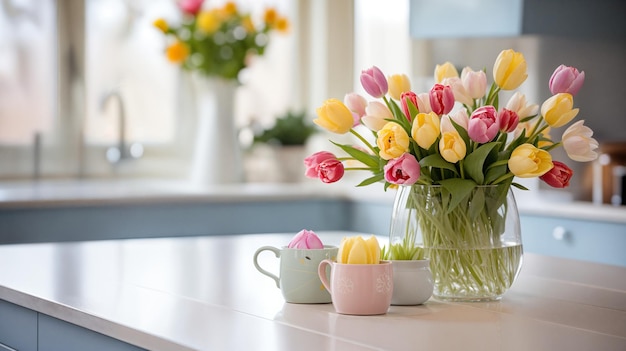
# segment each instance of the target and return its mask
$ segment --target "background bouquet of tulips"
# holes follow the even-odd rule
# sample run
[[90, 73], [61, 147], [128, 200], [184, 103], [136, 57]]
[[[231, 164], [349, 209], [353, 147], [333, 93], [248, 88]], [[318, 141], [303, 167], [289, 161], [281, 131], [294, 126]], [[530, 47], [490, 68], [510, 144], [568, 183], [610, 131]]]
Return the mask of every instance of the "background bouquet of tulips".
[[[580, 120], [570, 125], [563, 134], [561, 142], [552, 140], [550, 130], [568, 125], [579, 114], [573, 99], [584, 82], [584, 72], [562, 65], [555, 70], [549, 81], [551, 96], [540, 106], [528, 103], [523, 93], [515, 92], [504, 106], [500, 106], [499, 92], [516, 90], [527, 78], [526, 60], [521, 53], [504, 49], [498, 56], [493, 67], [493, 81], [488, 88], [486, 72], [465, 67], [461, 73], [449, 62], [435, 66], [435, 84], [428, 93], [414, 93], [407, 75], [400, 74], [387, 76], [376, 67], [362, 71], [360, 80], [371, 101], [355, 93], [346, 94], [343, 101], [329, 98], [317, 111], [316, 124], [331, 132], [339, 134], [351, 133], [360, 141], [359, 145], [333, 143], [344, 154], [339, 156], [329, 151], [318, 152], [304, 159], [307, 176], [328, 183], [339, 181], [347, 170], [369, 171], [370, 175], [357, 186], [383, 183], [384, 187], [411, 186], [412, 192], [406, 205], [418, 216], [425, 247], [445, 247], [437, 257], [434, 249], [427, 252], [435, 279], [443, 279], [438, 273], [453, 272], [473, 277], [482, 284], [493, 281], [492, 291], [507, 289], [518, 272], [522, 247], [494, 255], [473, 251], [460, 258], [449, 248], [462, 247], [486, 247], [502, 240], [499, 236], [505, 231], [507, 212], [506, 202], [511, 186], [527, 189], [514, 181], [515, 177], [524, 178], [538, 177], [552, 187], [567, 187], [573, 172], [566, 164], [552, 159], [550, 152], [561, 145], [573, 161], [590, 161], [596, 158], [597, 143], [592, 137], [592, 131]], [[407, 236], [401, 242], [418, 244], [414, 232], [407, 227]], [[493, 267], [511, 266], [505, 273]], [[455, 289], [459, 287], [458, 280], [449, 285]], [[367, 132], [362, 135], [356, 127]]]
[[224, 6], [207, 9], [203, 8], [204, 0], [180, 0], [178, 4], [183, 16], [182, 24], [175, 25], [162, 18], [157, 19], [154, 24], [168, 39], [167, 47], [165, 53], [169, 61], [180, 64], [183, 69], [199, 72], [207, 76], [216, 76], [228, 79], [237, 79], [239, 72], [249, 64], [251, 55], [263, 55], [266, 47], [269, 42], [269, 35], [271, 31], [287, 32], [289, 25], [289, 21], [272, 8], [265, 10], [262, 20], [255, 23], [250, 13], [241, 12], [235, 2], [227, 2]]

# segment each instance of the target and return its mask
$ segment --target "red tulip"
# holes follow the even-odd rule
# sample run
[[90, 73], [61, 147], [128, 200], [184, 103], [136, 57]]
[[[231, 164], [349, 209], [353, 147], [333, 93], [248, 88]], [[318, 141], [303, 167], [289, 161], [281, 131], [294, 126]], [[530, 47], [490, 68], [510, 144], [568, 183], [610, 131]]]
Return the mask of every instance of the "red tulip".
[[554, 167], [549, 171], [540, 177], [545, 183], [555, 188], [563, 188], [567, 187], [572, 176], [574, 172], [568, 166], [561, 162], [557, 161], [553, 161]]
[[336, 159], [330, 159], [324, 161], [319, 164], [318, 169], [318, 176], [321, 181], [325, 183], [332, 183], [336, 182], [342, 178], [345, 171], [344, 166], [340, 160]]
[[199, 12], [202, 7], [204, 0], [180, 0], [179, 2], [179, 6], [182, 11], [187, 14], [194, 15], [195, 15]]
[[451, 87], [447, 85], [435, 84], [431, 90], [429, 94], [429, 98], [430, 104], [432, 111], [439, 115], [447, 114], [451, 111], [454, 106], [455, 100], [453, 92]]
[[414, 92], [410, 91], [406, 91], [408, 92], [403, 92], [401, 95], [401, 100], [402, 110], [408, 120], [411, 121], [416, 116], [412, 116], [409, 109], [408, 104], [411, 103], [415, 106], [416, 109], [419, 109], [417, 96]]
[[505, 108], [503, 108], [498, 115], [499, 125], [500, 131], [508, 133], [513, 132], [516, 128], [519, 122], [519, 117], [516, 112]]

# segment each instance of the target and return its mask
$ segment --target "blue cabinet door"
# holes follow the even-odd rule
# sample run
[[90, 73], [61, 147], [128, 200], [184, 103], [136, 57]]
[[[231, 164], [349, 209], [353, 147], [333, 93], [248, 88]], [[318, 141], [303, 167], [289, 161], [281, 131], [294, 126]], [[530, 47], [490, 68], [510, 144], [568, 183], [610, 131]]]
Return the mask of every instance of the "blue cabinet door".
[[626, 266], [626, 224], [620, 223], [606, 222], [534, 215], [520, 215], [524, 251], [546, 255], [597, 262], [611, 265]]
[[37, 351], [37, 312], [28, 309], [0, 299], [0, 350], [4, 350], [2, 345], [9, 348], [21, 351]]

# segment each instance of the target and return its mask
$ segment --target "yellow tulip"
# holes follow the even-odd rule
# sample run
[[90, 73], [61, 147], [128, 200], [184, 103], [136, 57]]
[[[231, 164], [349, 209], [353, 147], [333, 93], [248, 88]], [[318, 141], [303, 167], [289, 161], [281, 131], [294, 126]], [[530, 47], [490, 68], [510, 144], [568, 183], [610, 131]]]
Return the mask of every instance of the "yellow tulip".
[[428, 113], [421, 113], [417, 114], [413, 121], [411, 133], [412, 137], [418, 144], [421, 148], [428, 149], [436, 140], [440, 134], [440, 120], [437, 114], [433, 112]]
[[165, 19], [161, 18], [157, 18], [153, 23], [154, 26], [164, 33], [166, 33], [169, 28], [168, 24]]
[[279, 17], [276, 21], [275, 26], [276, 30], [281, 33], [286, 33], [288, 32], [290, 27], [290, 23], [288, 19], [285, 17]]
[[351, 111], [342, 102], [337, 99], [327, 99], [321, 107], [317, 108], [316, 111], [318, 118], [312, 121], [317, 125], [331, 132], [339, 134], [344, 134], [350, 131], [354, 123], [354, 119]]
[[343, 238], [339, 247], [337, 258], [337, 263], [350, 264], [378, 264], [380, 261], [380, 247], [376, 237], [372, 235], [366, 241], [362, 236], [348, 237]]
[[441, 156], [448, 162], [455, 163], [463, 159], [466, 155], [466, 147], [465, 143], [457, 131], [451, 131], [442, 133], [441, 139], [439, 143], [439, 148]]
[[269, 8], [265, 10], [263, 18], [264, 18], [264, 21], [268, 27], [273, 27], [275, 23], [278, 18], [278, 14], [276, 10], [273, 8]]
[[445, 62], [444, 64], [440, 65], [436, 65], [434, 75], [435, 83], [441, 83], [444, 78], [460, 77], [456, 68], [453, 64], [449, 62]]
[[403, 92], [411, 91], [410, 81], [407, 75], [403, 74], [396, 74], [388, 77], [388, 92], [390, 96], [394, 99], [399, 101]]
[[234, 15], [238, 12], [238, 9], [236, 3], [229, 1], [223, 6], [222, 10], [224, 14], [228, 17]]
[[379, 155], [382, 159], [388, 160], [396, 158], [409, 151], [410, 140], [408, 135], [401, 125], [395, 122], [387, 122], [378, 133], [377, 144], [380, 150]]
[[242, 17], [242, 26], [246, 31], [248, 33], [253, 33], [256, 29], [253, 21], [250, 15], [246, 15]]
[[180, 41], [176, 41], [166, 49], [166, 55], [167, 59], [171, 62], [178, 63], [183, 62], [189, 55], [189, 50], [188, 46], [184, 43]]
[[221, 24], [220, 14], [215, 9], [210, 11], [203, 11], [198, 14], [197, 21], [197, 26], [199, 30], [207, 34], [211, 34], [218, 30]]
[[556, 128], [563, 126], [571, 121], [578, 113], [580, 109], [573, 109], [573, 96], [568, 93], [558, 93], [545, 101], [541, 107], [541, 112], [545, 120], [551, 127]]
[[527, 178], [538, 177], [543, 175], [552, 169], [553, 165], [551, 156], [549, 152], [538, 148], [531, 144], [526, 143], [519, 146], [513, 151], [508, 162], [508, 166], [511, 172], [516, 176], [522, 178]]
[[519, 87], [527, 78], [527, 64], [522, 53], [516, 52], [511, 49], [503, 50], [498, 56], [494, 65], [493, 74], [495, 83], [503, 90], [513, 90]]

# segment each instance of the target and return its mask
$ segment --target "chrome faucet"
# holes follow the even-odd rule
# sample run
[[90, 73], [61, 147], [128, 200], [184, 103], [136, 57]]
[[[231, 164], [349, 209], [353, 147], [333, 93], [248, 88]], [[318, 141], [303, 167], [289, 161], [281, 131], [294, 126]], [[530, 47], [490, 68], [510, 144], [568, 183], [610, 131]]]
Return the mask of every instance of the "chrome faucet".
[[126, 133], [126, 120], [124, 104], [121, 94], [116, 90], [115, 90], [108, 93], [102, 98], [100, 106], [101, 110], [105, 108], [109, 100], [116, 99], [118, 104], [119, 131], [118, 136], [118, 145], [108, 148], [106, 154], [107, 159], [110, 163], [115, 164], [127, 159], [138, 158], [142, 156], [143, 152], [143, 146], [138, 143], [133, 143], [127, 148]]

